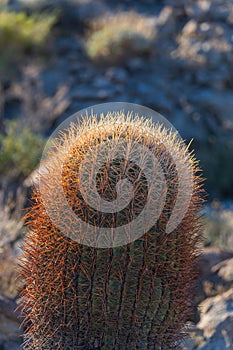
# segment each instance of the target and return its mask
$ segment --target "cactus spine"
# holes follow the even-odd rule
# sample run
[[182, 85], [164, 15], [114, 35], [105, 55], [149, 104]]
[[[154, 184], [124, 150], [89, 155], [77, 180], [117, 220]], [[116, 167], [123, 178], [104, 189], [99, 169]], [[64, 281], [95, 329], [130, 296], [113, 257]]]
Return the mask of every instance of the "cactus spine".
[[[119, 159], [104, 166], [97, 182], [101, 196], [110, 202], [116, 198], [116, 184], [119, 178], [126, 176], [135, 184], [132, 205], [118, 213], [99, 213], [86, 204], [81, 194], [77, 175], [81, 161], [88, 150], [106, 140], [124, 138], [127, 142], [134, 140], [151, 149], [161, 164], [165, 177], [167, 190], [166, 201], [158, 221], [141, 237], [125, 245], [107, 248], [98, 248], [81, 244], [61, 232], [47, 214], [39, 189], [35, 189], [33, 195], [33, 204], [26, 216], [28, 231], [24, 244], [24, 252], [21, 260], [22, 270], [21, 275], [25, 283], [21, 293], [21, 304], [25, 330], [24, 349], [37, 350], [116, 349], [145, 350], [178, 348], [185, 325], [193, 309], [192, 303], [193, 285], [197, 273], [195, 267], [200, 239], [200, 222], [198, 213], [202, 200], [198, 164], [183, 142], [177, 139], [172, 132], [162, 128], [145, 119], [130, 115], [125, 116], [123, 112], [115, 112], [101, 117], [99, 121], [94, 117], [85, 119], [77, 126], [73, 126], [57, 140], [54, 155], [58, 161], [47, 166], [48, 172], [41, 175], [57, 190], [53, 174], [59, 165], [59, 157], [64, 147], [70, 146], [62, 171], [62, 181], [67, 200], [74, 213], [93, 225], [109, 227], [129, 221], [140, 213], [150, 195], [145, 179], [135, 164], [125, 167], [125, 160]], [[190, 167], [194, 175], [194, 187], [189, 206], [183, 219], [175, 229], [167, 234], [166, 226], [175, 204], [178, 188], [178, 179], [175, 162], [167, 150], [167, 144], [174, 149], [182, 163], [183, 168]]]

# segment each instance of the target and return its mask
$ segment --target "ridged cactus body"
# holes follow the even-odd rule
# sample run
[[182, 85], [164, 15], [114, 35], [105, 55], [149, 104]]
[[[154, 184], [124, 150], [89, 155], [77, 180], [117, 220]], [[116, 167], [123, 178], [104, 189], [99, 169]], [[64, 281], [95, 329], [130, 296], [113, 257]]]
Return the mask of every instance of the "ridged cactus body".
[[[24, 245], [24, 253], [22, 257], [22, 277], [25, 283], [23, 288], [21, 301], [25, 330], [25, 349], [36, 350], [101, 349], [106, 350], [117, 349], [144, 350], [178, 348], [184, 327], [192, 312], [193, 284], [197, 273], [195, 268], [200, 238], [200, 223], [198, 211], [201, 204], [200, 177], [196, 174], [199, 170], [196, 162], [183, 142], [173, 133], [145, 119], [132, 116], [125, 116], [123, 112], [109, 114], [98, 119], [94, 117], [85, 119], [73, 126], [56, 140], [56, 146], [43, 166], [48, 170], [39, 176], [50, 185], [56, 199], [55, 210], [63, 205], [56, 196], [58, 173], [60, 171], [65, 196], [73, 213], [85, 222], [97, 227], [110, 228], [125, 225], [135, 219], [142, 211], [151, 194], [148, 188], [148, 181], [137, 165], [128, 159], [118, 158], [104, 164], [99, 171], [96, 180], [96, 186], [101, 198], [110, 203], [117, 198], [117, 181], [127, 178], [133, 186], [133, 196], [128, 206], [117, 213], [109, 212], [101, 212], [87, 204], [83, 197], [80, 185], [79, 170], [86, 153], [107, 141], [113, 146], [123, 139], [129, 145], [133, 141], [150, 150], [161, 165], [166, 182], [165, 187], [166, 193], [165, 202], [158, 219], [144, 234], [126, 244], [105, 247], [89, 246], [73, 239], [59, 229], [48, 214], [39, 188], [35, 188], [33, 195], [33, 204], [26, 217], [28, 232]], [[190, 169], [193, 175], [193, 188], [189, 205], [185, 210], [181, 207], [185, 214], [181, 221], [172, 231], [168, 232], [166, 228], [175, 206], [180, 180], [185, 189], [185, 179], [179, 178], [176, 163], [170, 153], [170, 148], [175, 152], [183, 170]], [[63, 212], [66, 229], [72, 231], [72, 221], [66, 220], [66, 212]], [[85, 237], [85, 232], [79, 232], [81, 236]], [[47, 200], [55, 200], [48, 195]], [[162, 181], [158, 177], [155, 181]]]

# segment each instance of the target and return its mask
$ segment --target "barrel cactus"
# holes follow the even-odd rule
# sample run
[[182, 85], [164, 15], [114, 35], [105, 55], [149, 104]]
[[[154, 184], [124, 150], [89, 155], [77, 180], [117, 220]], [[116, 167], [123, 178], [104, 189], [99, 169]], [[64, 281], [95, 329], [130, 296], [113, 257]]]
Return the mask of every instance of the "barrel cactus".
[[[42, 195], [40, 187], [35, 186], [32, 198], [32, 205], [26, 215], [26, 224], [28, 232], [25, 238], [21, 260], [21, 276], [24, 282], [21, 293], [21, 305], [24, 330], [24, 348], [32, 350], [121, 349], [140, 350], [178, 349], [185, 333], [185, 326], [193, 311], [193, 293], [195, 279], [197, 275], [196, 262], [199, 253], [200, 227], [199, 211], [202, 201], [201, 181], [197, 162], [183, 141], [172, 131], [141, 117], [119, 111], [103, 115], [99, 118], [93, 116], [85, 118], [72, 125], [54, 141], [54, 146], [50, 152], [48, 159], [44, 161], [44, 171], [39, 174], [39, 178], [48, 190]], [[104, 160], [98, 166], [95, 176], [95, 188], [101, 198], [110, 205], [117, 199], [120, 191], [121, 197], [130, 195], [127, 205], [116, 212], [112, 210], [102, 210], [89, 205], [81, 187], [80, 170], [88, 154], [93, 155], [92, 151], [105, 143], [105, 151], [98, 153]], [[153, 174], [153, 182], [137, 163], [137, 159], [145, 160], [146, 149], [157, 161], [156, 166], [160, 174]], [[69, 205], [69, 210], [85, 224], [97, 229], [90, 235], [89, 244], [86, 238], [87, 230], [75, 224], [64, 203], [64, 197]], [[143, 225], [129, 226], [140, 215], [148, 202], [153, 204]], [[89, 178], [95, 169], [96, 154], [88, 159], [93, 171], [82, 175], [92, 194], [92, 183]], [[121, 151], [129, 154], [138, 145], [137, 158], [124, 157], [119, 153], [111, 153], [121, 141]], [[178, 215], [184, 213], [179, 222], [167, 228], [173, 215]], [[116, 227], [125, 228], [115, 238], [109, 239], [109, 232], [113, 232]], [[190, 192], [189, 202], [177, 200], [181, 190], [185, 197]], [[148, 222], [153, 215], [153, 210], [157, 212], [157, 219], [148, 226]], [[63, 199], [58, 194], [58, 180], [62, 183]], [[185, 176], [192, 174], [192, 191]], [[54, 218], [48, 210], [48, 206], [53, 207]], [[56, 220], [65, 223], [63, 227], [56, 224]], [[151, 191], [149, 185], [154, 186], [155, 192]], [[119, 181], [123, 185], [119, 191]], [[127, 179], [129, 187], [123, 180]], [[138, 234], [137, 229], [143, 231]]]

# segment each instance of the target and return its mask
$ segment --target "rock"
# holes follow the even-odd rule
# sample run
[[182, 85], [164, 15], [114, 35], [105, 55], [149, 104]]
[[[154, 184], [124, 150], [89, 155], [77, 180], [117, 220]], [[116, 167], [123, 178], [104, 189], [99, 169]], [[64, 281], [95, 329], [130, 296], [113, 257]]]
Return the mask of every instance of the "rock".
[[9, 217], [7, 213], [8, 212], [0, 211], [0, 251], [2, 251], [6, 245], [16, 241], [18, 238], [23, 224], [21, 220], [19, 221], [9, 218]]
[[0, 312], [1, 316], [5, 316], [4, 317], [16, 322], [19, 323], [18, 316], [18, 312], [15, 311], [15, 310], [17, 306], [16, 302], [12, 299], [7, 297], [3, 294], [0, 293]]
[[227, 282], [231, 282], [229, 283], [233, 284], [233, 258], [231, 258], [223, 261], [212, 267], [211, 272], [212, 272], [218, 275], [221, 279], [227, 283]]
[[2, 294], [0, 294], [0, 348], [4, 350], [19, 350], [21, 343], [21, 339], [20, 337], [22, 333], [19, 329], [20, 322], [18, 317], [18, 313], [15, 310], [17, 306], [16, 302], [12, 299], [8, 298]]
[[173, 36], [174, 36], [176, 32], [176, 19], [174, 7], [170, 6], [165, 6], [161, 11], [156, 19], [155, 26], [157, 32], [158, 40], [162, 40], [166, 39], [170, 40], [172, 35]]
[[228, 251], [222, 250], [218, 248], [212, 247], [208, 247], [210, 248], [204, 248], [202, 253], [200, 257], [200, 262], [199, 262], [201, 270], [200, 271], [202, 277], [204, 277], [208, 275], [211, 270], [214, 266], [218, 266], [221, 262], [233, 258], [233, 253], [232, 251]]
[[112, 91], [109, 91], [109, 89], [101, 89], [97, 91], [95, 95], [95, 99], [96, 98], [100, 100], [105, 100], [109, 98], [113, 93], [114, 95], [113, 91], [114, 92], [114, 89], [111, 89]]
[[61, 67], [57, 66], [56, 69], [52, 68], [44, 71], [40, 73], [36, 73], [36, 76], [33, 75], [33, 70], [29, 69], [33, 67], [27, 67], [20, 83], [14, 83], [10, 92], [11, 95], [21, 99], [21, 108], [18, 112], [21, 117], [22, 122], [33, 132], [42, 134], [48, 132], [49, 128], [55, 123], [57, 118], [67, 109], [70, 103], [69, 99], [67, 97], [69, 89], [67, 85], [63, 84], [65, 79]]
[[[0, 263], [1, 267], [0, 274], [0, 292], [1, 292], [10, 297], [14, 297], [17, 295], [18, 289], [20, 282], [16, 280], [18, 273], [19, 268], [18, 267], [18, 261], [17, 261], [20, 250], [19, 244], [20, 240], [20, 229], [22, 229], [22, 222], [17, 222], [9, 221], [9, 224], [5, 218], [1, 225], [4, 225], [4, 230], [0, 227], [0, 232], [6, 232], [0, 243]], [[10, 236], [10, 232], [15, 232], [15, 236], [11, 238], [5, 236]]]
[[4, 343], [3, 350], [20, 350], [22, 349], [21, 344], [17, 344], [16, 342], [8, 341], [7, 341]]
[[229, 80], [229, 70], [227, 66], [228, 65], [222, 65], [219, 69], [210, 73], [208, 70], [202, 69], [201, 69], [197, 71], [195, 77], [196, 81], [200, 87], [204, 87], [209, 86], [215, 89], [220, 91], [224, 91]]
[[198, 26], [197, 20], [196, 22], [194, 19], [190, 19], [192, 20], [189, 20], [183, 28], [182, 33], [183, 35], [188, 36], [195, 36]]
[[71, 52], [76, 54], [76, 59], [78, 62], [78, 57], [80, 53], [82, 50], [81, 40], [76, 36], [72, 35], [68, 37], [66, 36], [62, 36], [62, 35], [57, 38], [56, 37], [55, 43], [58, 55], [63, 55], [63, 56], [68, 54]]
[[[71, 92], [71, 93], [70, 97], [75, 100], [83, 101], [87, 101], [104, 100], [111, 97], [115, 95], [116, 91], [116, 87], [110, 84], [105, 86], [107, 79], [103, 78], [103, 80], [96, 81], [97, 86], [96, 87], [94, 82], [93, 85], [88, 84], [88, 85], [84, 84], [79, 86], [78, 88], [74, 88]], [[102, 85], [103, 83], [103, 87], [99, 88], [98, 85]]]
[[[218, 122], [224, 129], [224, 125], [229, 127], [229, 121], [231, 124], [231, 130], [233, 130], [233, 105], [232, 92], [227, 90], [223, 92], [217, 91], [213, 89], [206, 89], [208, 88], [196, 91], [196, 93], [189, 97], [190, 102], [202, 109], [203, 112], [211, 113], [212, 116], [217, 114], [218, 118]], [[220, 132], [221, 128], [214, 126], [214, 132]]]
[[111, 84], [109, 79], [107, 77], [101, 76], [97, 76], [99, 77], [96, 77], [92, 83], [92, 86], [97, 89], [104, 89], [111, 88]]
[[29, 195], [31, 188], [29, 184], [22, 184], [19, 187], [15, 182], [13, 187], [8, 186], [4, 183], [3, 190], [0, 191], [0, 267], [1, 265], [0, 274], [0, 293], [4, 293], [8, 297], [14, 297], [17, 295], [17, 291], [20, 284], [16, 279], [18, 275], [18, 257], [21, 251], [20, 246], [23, 235], [23, 226], [24, 222], [22, 218], [22, 212], [27, 202], [26, 198], [27, 194]]
[[199, 20], [203, 20], [203, 19], [207, 18], [212, 21], [224, 21], [231, 17], [233, 13], [233, 5], [232, 0], [202, 0], [192, 1], [194, 0], [189, 0], [184, 2], [185, 9], [187, 14]]
[[127, 63], [127, 67], [130, 71], [131, 72], [137, 72], [142, 70], [144, 66], [144, 60], [142, 58], [138, 57], [132, 57], [134, 58], [130, 58]]
[[197, 349], [202, 350], [222, 350], [229, 349], [229, 350], [233, 348], [233, 331], [232, 333], [233, 325], [233, 289], [231, 289], [226, 292], [220, 295], [204, 300], [199, 306], [201, 314], [201, 318], [197, 326], [198, 328], [203, 330], [204, 335], [205, 339], [205, 344]]
[[94, 76], [95, 76], [95, 72], [94, 69], [89, 69], [89, 66], [88, 68], [83, 67], [83, 68], [79, 74], [78, 79], [79, 79], [79, 83], [83, 83], [84, 82], [88, 83], [93, 80]]
[[[79, 0], [70, 0], [71, 6], [71, 11], [74, 6], [76, 6], [78, 10], [77, 15], [78, 13], [78, 20], [82, 22], [88, 22], [92, 21], [95, 17], [98, 17], [102, 15], [107, 11], [106, 6], [105, 6], [103, 1], [99, 0], [91, 0], [87, 1]], [[66, 1], [63, 2], [66, 3]]]
[[230, 278], [232, 271], [233, 251], [226, 251], [216, 248], [205, 248], [199, 259], [199, 280], [197, 290], [197, 303], [198, 303], [207, 297], [214, 296], [218, 294], [226, 291], [233, 287], [233, 278], [231, 281]]
[[213, 70], [224, 62], [228, 62], [228, 55], [231, 53], [232, 49], [231, 37], [233, 33], [231, 30], [221, 23], [215, 23], [203, 21], [202, 23], [198, 23], [198, 21], [192, 18], [184, 27], [178, 39], [179, 48], [175, 51], [175, 56], [181, 58], [189, 64], [195, 64], [199, 67], [206, 65], [206, 69], [209, 71], [211, 68]]
[[[173, 101], [172, 102], [161, 87], [160, 84], [152, 86], [152, 84], [148, 84], [147, 82], [139, 82], [137, 85], [135, 84], [136, 95], [141, 96], [143, 96], [143, 104], [162, 114], [167, 117], [172, 114], [174, 108]], [[156, 120], [153, 121], [156, 122]]]
[[106, 71], [105, 76], [109, 79], [114, 83], [118, 83], [122, 84], [123, 83], [127, 80], [128, 76], [127, 71], [125, 69], [118, 67], [109, 67]]

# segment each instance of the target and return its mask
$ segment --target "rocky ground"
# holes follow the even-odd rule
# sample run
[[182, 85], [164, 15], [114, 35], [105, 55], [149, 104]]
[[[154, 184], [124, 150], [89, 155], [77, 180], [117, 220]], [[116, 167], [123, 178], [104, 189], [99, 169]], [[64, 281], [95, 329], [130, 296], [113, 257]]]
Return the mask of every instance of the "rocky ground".
[[196, 324], [190, 324], [190, 337], [186, 345], [185, 349], [190, 350], [196, 349], [203, 350], [232, 349], [233, 340], [232, 336], [233, 320], [233, 251], [224, 251], [217, 248], [205, 248], [203, 251], [200, 262], [200, 277], [197, 292], [198, 314], [198, 320]]
[[[0, 124], [5, 120], [19, 118], [34, 132], [46, 137], [67, 117], [81, 109], [99, 103], [117, 101], [136, 103], [147, 106], [163, 114], [179, 131], [182, 137], [188, 141], [194, 139], [192, 146], [201, 162], [207, 182], [206, 188], [209, 193], [209, 200], [219, 198], [227, 203], [233, 196], [233, 179], [232, 175], [233, 149], [232, 133], [233, 129], [233, 0], [220, 0], [114, 1], [102, 1], [60, 0], [56, 2], [60, 15], [51, 46], [51, 53], [45, 61], [27, 60], [21, 64], [14, 80], [6, 76], [1, 77]], [[231, 238], [222, 245], [222, 249], [210, 247], [204, 249], [200, 264], [200, 277], [197, 295], [198, 311], [196, 323], [190, 324], [190, 337], [185, 346], [187, 350], [220, 350], [233, 349], [233, 239], [232, 211], [228, 209], [227, 236]], [[19, 349], [19, 322], [13, 311], [16, 304], [17, 286], [15, 279], [17, 272], [16, 260], [20, 250], [19, 246], [22, 239], [22, 230], [21, 209], [27, 205], [25, 198], [30, 192], [30, 180], [26, 178], [14, 180], [9, 175], [1, 178], [0, 195], [0, 258], [1, 262], [0, 281], [0, 349], [5, 350]], [[147, 55], [126, 55], [123, 61], [101, 65], [90, 60], [85, 51], [86, 32], [94, 18], [113, 12], [132, 9], [153, 18], [155, 38]], [[11, 0], [8, 4], [12, 10], [53, 10], [55, 1]], [[208, 226], [209, 244], [214, 227]], [[213, 216], [207, 207], [206, 213], [212, 220]], [[216, 230], [215, 237], [219, 235], [220, 230]], [[226, 223], [224, 215], [220, 221]]]

